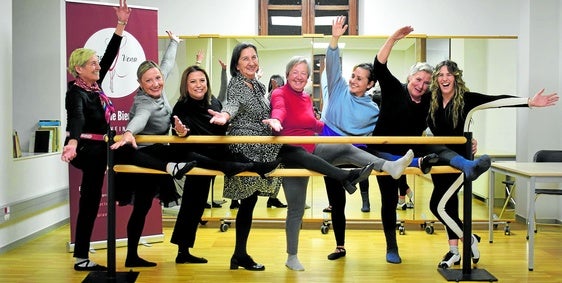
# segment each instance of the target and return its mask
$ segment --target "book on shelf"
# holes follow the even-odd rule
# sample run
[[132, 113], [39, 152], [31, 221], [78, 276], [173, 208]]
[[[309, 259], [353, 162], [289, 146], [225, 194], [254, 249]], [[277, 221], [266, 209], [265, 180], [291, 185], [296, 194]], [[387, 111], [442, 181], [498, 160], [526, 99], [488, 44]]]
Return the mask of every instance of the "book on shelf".
[[52, 132], [50, 133], [49, 146], [49, 151], [47, 152], [55, 152], [59, 151], [61, 146], [60, 145], [61, 141], [60, 140], [60, 131], [61, 121], [59, 120], [51, 120], [43, 119], [38, 121], [38, 129], [36, 130], [46, 130]]
[[21, 145], [19, 139], [19, 137], [17, 131], [14, 130], [13, 133], [13, 156], [14, 158], [18, 158], [22, 156]]
[[45, 153], [52, 152], [53, 148], [52, 149], [53, 132], [52, 130], [46, 129], [40, 129], [36, 130], [34, 135], [33, 150], [34, 153]]
[[43, 119], [38, 121], [38, 127], [49, 126], [61, 126], [61, 121], [59, 120], [49, 120]]

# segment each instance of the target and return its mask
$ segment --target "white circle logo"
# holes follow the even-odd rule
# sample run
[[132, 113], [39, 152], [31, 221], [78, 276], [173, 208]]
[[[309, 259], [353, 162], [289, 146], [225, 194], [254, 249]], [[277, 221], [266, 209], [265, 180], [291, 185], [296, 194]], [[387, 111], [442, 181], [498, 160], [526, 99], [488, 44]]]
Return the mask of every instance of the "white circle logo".
[[[116, 58], [105, 77], [102, 83], [102, 88], [107, 96], [111, 98], [118, 98], [126, 96], [134, 92], [139, 86], [136, 76], [136, 72], [138, 67], [146, 58], [143, 48], [137, 39], [130, 33], [124, 31], [123, 37], [119, 51]], [[94, 49], [99, 56], [103, 56], [107, 45], [114, 33], [115, 28], [108, 28], [97, 31], [86, 41], [84, 48]]]

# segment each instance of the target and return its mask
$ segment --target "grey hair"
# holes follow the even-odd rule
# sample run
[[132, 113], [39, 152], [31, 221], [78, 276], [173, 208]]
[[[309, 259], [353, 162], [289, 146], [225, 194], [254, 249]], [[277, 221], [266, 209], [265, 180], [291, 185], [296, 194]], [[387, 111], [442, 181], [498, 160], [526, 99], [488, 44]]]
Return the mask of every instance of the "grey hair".
[[419, 62], [411, 66], [407, 79], [409, 80], [410, 77], [421, 71], [424, 71], [428, 73], [428, 74], [432, 74], [434, 69], [431, 65], [426, 62]]
[[311, 71], [312, 73], [311, 66], [309, 61], [306, 57], [300, 56], [295, 56], [290, 59], [286, 66], [286, 77], [288, 77], [289, 73], [294, 66], [300, 64], [300, 63], [304, 63], [308, 65], [307, 66], [308, 77], [310, 77]]

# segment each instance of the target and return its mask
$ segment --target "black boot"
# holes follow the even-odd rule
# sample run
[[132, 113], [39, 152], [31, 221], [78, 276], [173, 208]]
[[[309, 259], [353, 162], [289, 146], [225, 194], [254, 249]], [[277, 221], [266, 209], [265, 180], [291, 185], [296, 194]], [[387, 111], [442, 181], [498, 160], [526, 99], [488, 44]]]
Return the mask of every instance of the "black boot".
[[253, 164], [252, 168], [249, 170], [257, 173], [263, 178], [267, 178], [268, 174], [270, 173], [278, 167], [280, 163], [278, 160], [274, 160], [276, 161], [266, 162], [252, 162]]
[[276, 198], [270, 197], [267, 202], [267, 207], [270, 208], [273, 206], [274, 207], [283, 208], [287, 207], [287, 205], [282, 203], [278, 198]]
[[374, 163], [371, 163], [365, 166], [366, 167], [356, 169], [352, 169], [346, 179], [342, 181], [342, 183], [345, 189], [349, 194], [353, 194], [357, 189], [356, 184], [368, 178], [370, 175], [374, 167]]
[[231, 202], [230, 209], [236, 209], [240, 207], [240, 204], [239, 200], [232, 200]]

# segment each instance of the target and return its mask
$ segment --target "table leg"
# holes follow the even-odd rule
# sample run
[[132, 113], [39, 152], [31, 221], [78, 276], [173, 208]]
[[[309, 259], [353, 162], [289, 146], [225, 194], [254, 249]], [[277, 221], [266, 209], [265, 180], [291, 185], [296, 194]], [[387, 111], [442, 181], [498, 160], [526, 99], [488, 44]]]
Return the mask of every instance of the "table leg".
[[529, 180], [530, 182], [529, 186], [528, 207], [528, 247], [528, 270], [533, 272], [534, 266], [534, 243], [535, 209], [535, 177], [531, 177]]

